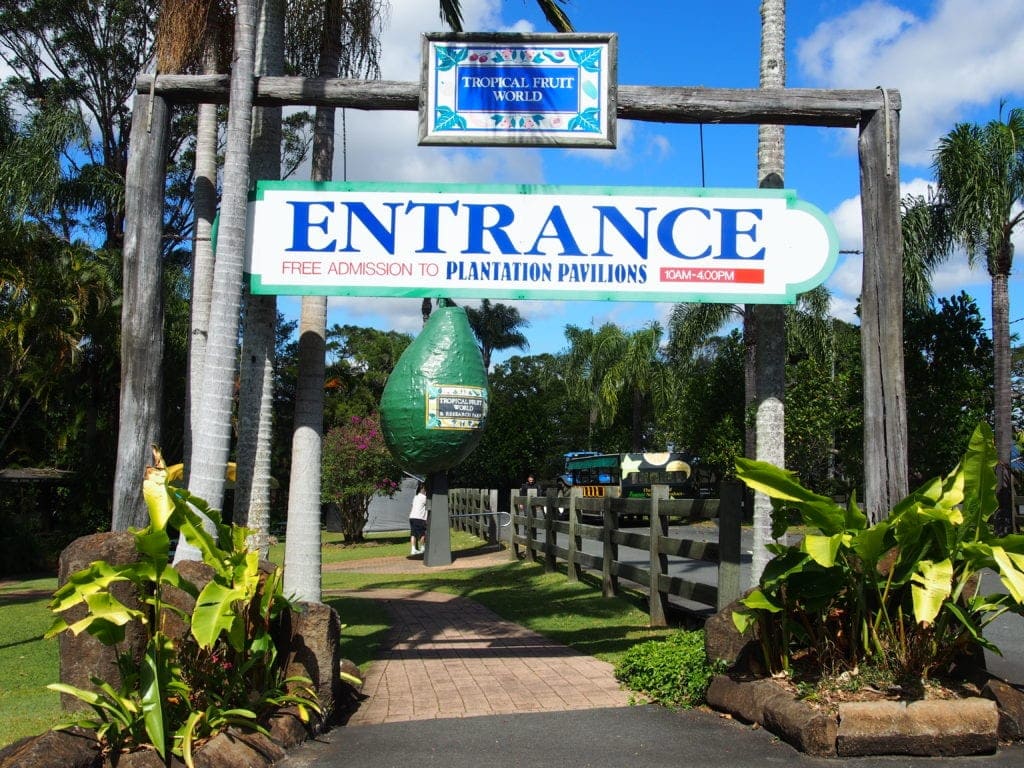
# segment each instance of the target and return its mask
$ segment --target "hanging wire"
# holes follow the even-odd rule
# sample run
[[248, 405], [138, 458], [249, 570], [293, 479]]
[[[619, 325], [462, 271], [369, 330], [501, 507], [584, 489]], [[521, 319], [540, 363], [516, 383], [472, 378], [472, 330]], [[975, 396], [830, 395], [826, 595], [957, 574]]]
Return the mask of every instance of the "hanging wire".
[[705, 157], [704, 146], [703, 127], [703, 123], [698, 123], [699, 131], [700, 160], [701, 180], [701, 187], [706, 187], [705, 170]]
[[347, 134], [346, 113], [346, 109], [342, 108], [341, 111], [342, 135], [343, 177], [343, 181], [347, 182]]

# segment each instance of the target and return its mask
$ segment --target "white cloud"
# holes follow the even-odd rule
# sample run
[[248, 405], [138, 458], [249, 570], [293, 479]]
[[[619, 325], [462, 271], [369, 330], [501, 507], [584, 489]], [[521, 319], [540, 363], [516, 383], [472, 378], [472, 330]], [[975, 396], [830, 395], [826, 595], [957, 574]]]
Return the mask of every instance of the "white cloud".
[[900, 8], [898, 3], [870, 0], [840, 16], [820, 24], [809, 37], [796, 43], [797, 64], [810, 83], [826, 87], [863, 89], [881, 86], [900, 90], [902, 98], [901, 127], [901, 156], [905, 162], [926, 167], [939, 137], [944, 134], [958, 121], [969, 119], [967, 112], [1002, 98], [1024, 95], [1024, 28], [1019, 0], [936, 0], [931, 15], [921, 19]]
[[[965, 290], [979, 301], [979, 306], [987, 301], [990, 282], [986, 269], [980, 265], [970, 268], [965, 254], [961, 250], [942, 262], [932, 275], [932, 288], [935, 296], [947, 296]], [[833, 293], [832, 314], [840, 319], [853, 320], [855, 305], [861, 289], [863, 261], [860, 253], [842, 254], [836, 269], [825, 283]], [[838, 231], [841, 250], [862, 251], [862, 230], [861, 201], [859, 195], [843, 201], [828, 214]], [[926, 197], [934, 184], [928, 180], [918, 177], [900, 184], [900, 196], [912, 195]], [[1024, 245], [1024, 233], [1018, 231], [1013, 240], [1018, 249]]]

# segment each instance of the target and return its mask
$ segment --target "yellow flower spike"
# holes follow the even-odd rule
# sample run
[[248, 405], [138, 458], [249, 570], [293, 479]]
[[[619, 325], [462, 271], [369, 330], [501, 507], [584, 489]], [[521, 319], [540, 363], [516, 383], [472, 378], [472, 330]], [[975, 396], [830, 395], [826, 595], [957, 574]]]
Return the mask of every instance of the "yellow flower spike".
[[153, 446], [154, 465], [146, 467], [143, 485], [143, 494], [149, 513], [152, 526], [154, 530], [164, 530], [174, 509], [174, 505], [167, 488], [167, 470], [159, 447]]

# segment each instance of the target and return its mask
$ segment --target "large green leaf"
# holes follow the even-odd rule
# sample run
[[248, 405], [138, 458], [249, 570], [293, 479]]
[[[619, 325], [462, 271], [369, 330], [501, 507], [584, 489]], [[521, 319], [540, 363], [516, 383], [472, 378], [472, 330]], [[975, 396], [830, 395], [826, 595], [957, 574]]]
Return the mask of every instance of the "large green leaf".
[[147, 528], [134, 532], [136, 548], [139, 553], [154, 562], [166, 566], [169, 562], [170, 538], [166, 529], [153, 530]]
[[240, 619], [234, 610], [234, 602], [245, 598], [243, 590], [226, 586], [215, 581], [211, 581], [203, 588], [197, 600], [192, 619], [191, 632], [202, 648], [211, 648], [223, 630], [231, 641], [235, 637], [234, 626]]
[[1024, 603], [1024, 555], [1007, 551], [1001, 546], [993, 545], [991, 549], [992, 555], [997, 565], [1000, 578], [1015, 601], [1019, 604]]
[[847, 537], [846, 533], [826, 536], [807, 534], [800, 543], [800, 550], [807, 553], [815, 562], [824, 567], [829, 568], [835, 565], [837, 553]]
[[783, 583], [791, 575], [804, 569], [810, 561], [809, 555], [792, 546], [784, 553], [774, 558], [767, 563], [761, 577], [761, 585], [766, 588], [771, 589]]
[[107, 590], [111, 584], [121, 581], [129, 581], [126, 570], [130, 570], [135, 564], [128, 564], [124, 566], [115, 566], [103, 561], [95, 561], [85, 568], [72, 574], [66, 583], [56, 591], [49, 605], [50, 610], [56, 612], [62, 612], [84, 601], [88, 595]]
[[793, 473], [775, 466], [769, 463], [740, 457], [736, 459], [737, 475], [750, 489], [764, 493], [774, 500], [788, 501], [795, 504], [806, 524], [817, 528], [827, 536], [845, 531], [846, 512], [829, 498], [817, 494], [802, 486], [796, 479]]
[[865, 571], [875, 571], [880, 560], [884, 554], [892, 549], [894, 541], [890, 535], [890, 525], [888, 521], [883, 520], [868, 528], [858, 531], [851, 542], [850, 546], [861, 560]]
[[744, 598], [740, 602], [748, 608], [756, 610], [764, 610], [773, 613], [779, 613], [783, 608], [770, 599], [762, 590], [755, 588]]
[[912, 596], [915, 620], [920, 624], [930, 625], [935, 619], [952, 590], [953, 564], [947, 559], [938, 562], [920, 561], [916, 571], [912, 577]]
[[820, 501], [832, 503], [827, 497], [820, 496], [802, 486], [796, 479], [795, 474], [767, 462], [739, 457], [736, 459], [737, 475], [747, 486], [770, 497], [795, 502]]
[[982, 520], [986, 520], [998, 507], [998, 500], [995, 495], [996, 481], [994, 470], [997, 460], [992, 430], [986, 422], [980, 422], [971, 437], [963, 463], [963, 467], [966, 480], [967, 496], [973, 496]]
[[167, 743], [167, 714], [165, 710], [165, 695], [170, 679], [174, 677], [173, 660], [175, 651], [171, 639], [158, 632], [151, 639], [141, 660], [140, 675], [140, 692], [145, 728], [150, 741], [162, 759], [166, 759]]

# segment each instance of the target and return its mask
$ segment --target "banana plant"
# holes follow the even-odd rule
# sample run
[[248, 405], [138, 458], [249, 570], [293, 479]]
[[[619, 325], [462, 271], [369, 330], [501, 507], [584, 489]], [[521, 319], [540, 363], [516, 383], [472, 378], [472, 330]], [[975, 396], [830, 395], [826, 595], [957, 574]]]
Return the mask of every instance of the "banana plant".
[[[145, 629], [147, 641], [140, 660], [125, 651], [118, 652], [119, 686], [93, 677], [94, 691], [57, 683], [47, 687], [76, 697], [88, 704], [94, 714], [80, 716], [68, 724], [95, 729], [98, 738], [114, 752], [151, 745], [165, 762], [171, 752], [192, 768], [194, 743], [232, 724], [266, 732], [258, 718], [273, 709], [294, 704], [303, 718], [320, 709], [308, 678], [283, 678], [270, 630], [285, 609], [296, 609], [283, 595], [280, 570], [262, 574], [257, 552], [247, 551], [248, 529], [222, 524], [219, 513], [189, 491], [167, 484], [167, 470], [158, 448], [153, 446], [154, 464], [147, 469], [142, 489], [151, 523], [144, 529], [132, 531], [139, 557], [136, 562], [114, 565], [99, 560], [73, 575], [55, 593], [49, 608], [58, 615], [45, 636], [52, 637], [62, 632], [89, 633], [102, 643], [116, 647], [124, 642], [126, 625], [136, 621]], [[213, 569], [213, 577], [200, 591], [170, 564], [172, 528], [203, 554], [203, 561]], [[160, 618], [171, 610], [187, 622], [192, 639], [172, 638], [160, 630]], [[190, 615], [163, 600], [166, 588], [177, 587], [196, 599]], [[143, 608], [130, 607], [114, 596], [110, 587], [123, 582], [131, 582]], [[219, 657], [231, 658], [217, 669], [226, 680], [205, 679], [197, 660]], [[80, 604], [88, 610], [84, 617], [68, 624], [64, 612]], [[213, 534], [204, 529], [199, 512], [214, 522]], [[181, 645], [187, 640], [191, 647], [183, 654]]]
[[[934, 671], [945, 672], [961, 652], [977, 646], [999, 651], [984, 635], [984, 628], [1004, 612], [1024, 610], [1024, 535], [995, 536], [989, 523], [997, 508], [994, 446], [991, 429], [984, 422], [975, 429], [962, 461], [948, 475], [930, 480], [897, 504], [886, 518], [871, 526], [853, 498], [844, 507], [803, 487], [792, 473], [762, 462], [737, 459], [737, 475], [750, 487], [771, 497], [773, 505], [773, 535], [780, 536], [795, 518], [809, 530], [796, 545], [770, 545], [773, 556], [758, 585], [743, 601], [744, 608], [732, 616], [741, 632], [757, 624], [766, 661], [773, 670], [788, 669], [795, 654], [812, 654], [822, 665], [850, 669], [866, 658], [880, 663], [898, 675], [924, 677]], [[980, 594], [980, 571], [994, 570], [1006, 588], [1006, 593]]]

